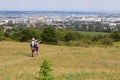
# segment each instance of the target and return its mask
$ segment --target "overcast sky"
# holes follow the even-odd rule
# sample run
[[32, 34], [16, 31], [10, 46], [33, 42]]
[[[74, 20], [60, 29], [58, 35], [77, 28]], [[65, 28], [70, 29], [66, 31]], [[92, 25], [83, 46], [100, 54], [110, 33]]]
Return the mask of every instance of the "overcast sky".
[[54, 10], [61, 11], [79, 11], [83, 10], [81, 11], [94, 10], [119, 10], [120, 12], [120, 0], [0, 0], [0, 10], [35, 10], [33, 11], [37, 10], [38, 11], [43, 10], [56, 11]]

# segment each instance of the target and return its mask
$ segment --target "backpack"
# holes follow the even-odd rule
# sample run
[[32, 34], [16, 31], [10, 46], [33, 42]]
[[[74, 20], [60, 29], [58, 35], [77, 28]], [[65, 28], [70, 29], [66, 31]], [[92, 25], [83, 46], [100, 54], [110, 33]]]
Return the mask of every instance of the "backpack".
[[34, 47], [37, 47], [37, 43], [34, 43]]
[[30, 47], [32, 48], [32, 43], [30, 43]]

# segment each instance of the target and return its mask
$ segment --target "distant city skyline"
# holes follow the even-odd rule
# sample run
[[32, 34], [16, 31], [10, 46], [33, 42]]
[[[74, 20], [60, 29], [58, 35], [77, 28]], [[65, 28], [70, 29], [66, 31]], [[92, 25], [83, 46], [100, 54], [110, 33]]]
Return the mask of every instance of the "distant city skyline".
[[120, 11], [120, 4], [119, 6], [120, 0], [1, 0], [0, 3], [0, 11], [4, 11], [8, 10], [13, 11], [13, 10], [20, 11]]

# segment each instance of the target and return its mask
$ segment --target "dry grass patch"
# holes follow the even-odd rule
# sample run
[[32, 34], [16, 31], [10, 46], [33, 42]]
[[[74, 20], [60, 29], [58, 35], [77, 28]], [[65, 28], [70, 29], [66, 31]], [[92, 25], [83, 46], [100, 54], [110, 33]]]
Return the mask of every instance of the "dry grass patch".
[[[86, 47], [88, 48], [82, 47], [72, 47], [62, 46], [48, 45], [44, 45], [42, 44], [38, 47], [40, 47], [39, 56], [37, 56], [33, 58], [31, 56], [31, 51], [29, 45], [29, 43], [9, 42], [0, 42], [0, 44], [3, 46], [0, 46], [0, 80], [35, 80], [35, 72], [39, 70], [39, 66], [38, 63], [42, 63], [41, 58], [46, 57], [52, 62], [52, 69], [53, 69], [52, 73], [55, 78], [55, 80], [97, 80], [119, 80], [120, 78], [119, 76], [120, 72], [120, 50], [119, 46], [115, 47], [106, 47], [108, 48], [102, 47]], [[101, 77], [102, 75], [102, 79]]]

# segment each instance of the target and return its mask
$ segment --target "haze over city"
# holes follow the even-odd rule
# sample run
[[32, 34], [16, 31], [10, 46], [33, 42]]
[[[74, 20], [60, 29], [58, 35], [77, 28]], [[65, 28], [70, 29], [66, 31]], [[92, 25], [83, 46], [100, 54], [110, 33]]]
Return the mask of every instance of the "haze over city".
[[12, 11], [14, 10], [21, 11], [107, 11], [105, 10], [110, 11], [120, 11], [120, 4], [119, 6], [120, 0], [1, 0], [0, 3], [0, 11], [11, 10], [9, 11], [13, 10]]
[[[102, 31], [109, 32], [113, 30], [118, 30], [118, 29], [120, 25], [120, 4], [119, 6], [120, 1], [118, 0], [74, 0], [76, 1], [70, 0], [30, 0], [4, 0], [0, 1], [0, 26], [3, 26], [0, 28], [4, 29], [5, 32], [7, 28], [8, 29], [12, 29], [12, 28], [22, 24], [24, 24], [23, 28], [24, 27], [32, 27], [37, 28], [46, 27], [43, 25], [49, 25], [55, 28], [70, 29], [74, 30], [87, 31]], [[8, 25], [11, 21], [14, 25], [15, 26]], [[6, 25], [8, 26], [5, 26]]]

